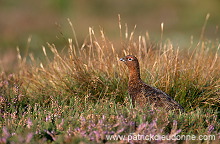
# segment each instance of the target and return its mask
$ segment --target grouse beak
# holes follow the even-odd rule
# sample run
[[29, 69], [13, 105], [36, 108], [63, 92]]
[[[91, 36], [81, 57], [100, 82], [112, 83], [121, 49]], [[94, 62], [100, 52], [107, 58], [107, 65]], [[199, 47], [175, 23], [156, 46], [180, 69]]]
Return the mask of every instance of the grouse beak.
[[124, 58], [120, 58], [120, 62], [121, 61], [125, 62], [125, 59]]

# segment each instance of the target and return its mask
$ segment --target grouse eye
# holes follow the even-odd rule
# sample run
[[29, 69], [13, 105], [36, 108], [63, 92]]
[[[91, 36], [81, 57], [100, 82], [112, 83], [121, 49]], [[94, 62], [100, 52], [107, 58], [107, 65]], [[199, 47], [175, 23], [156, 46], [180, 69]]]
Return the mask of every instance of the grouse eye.
[[134, 59], [132, 58], [128, 58], [128, 61], [132, 61]]

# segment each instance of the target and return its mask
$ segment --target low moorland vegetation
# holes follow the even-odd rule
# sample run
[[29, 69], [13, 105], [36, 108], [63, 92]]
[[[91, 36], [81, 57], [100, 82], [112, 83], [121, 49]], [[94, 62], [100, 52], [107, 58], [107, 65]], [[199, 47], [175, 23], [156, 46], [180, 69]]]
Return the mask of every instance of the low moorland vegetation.
[[[167, 137], [173, 137], [183, 135], [207, 136], [214, 135], [216, 139], [197, 139], [191, 143], [218, 143], [220, 136], [220, 77], [219, 40], [208, 40], [202, 35], [200, 40], [196, 42], [192, 38], [187, 47], [180, 47], [173, 44], [171, 40], [167, 39], [163, 39], [163, 30], [161, 33], [161, 40], [153, 42], [148, 34], [137, 36], [132, 30], [130, 33], [127, 27], [123, 29], [120, 22], [120, 44], [115, 44], [106, 37], [102, 29], [97, 34], [89, 27], [89, 33], [83, 44], [79, 45], [73, 28], [73, 39], [68, 39], [68, 44], [63, 51], [59, 52], [54, 44], [48, 44], [42, 47], [42, 52], [45, 56], [45, 61], [36, 60], [31, 54], [23, 57], [20, 54], [18, 48], [18, 69], [12, 73], [8, 73], [3, 71], [0, 74], [0, 117], [1, 121], [0, 134], [0, 143], [106, 143], [124, 143], [128, 142], [133, 143], [184, 143], [190, 140], [182, 139], [161, 139], [157, 138], [151, 141], [134, 139], [138, 135], [163, 135]], [[139, 58], [141, 70], [141, 76], [145, 82], [166, 92], [171, 96], [185, 108], [185, 112], [177, 115], [171, 112], [167, 113], [161, 110], [153, 110], [149, 108], [143, 109], [139, 109], [132, 106], [127, 91], [128, 74], [127, 69], [118, 59], [128, 54], [133, 54]], [[134, 137], [131, 140], [118, 138], [118, 135], [128, 137]], [[53, 53], [53, 57], [47, 55], [49, 51]], [[110, 136], [116, 136], [115, 139], [110, 139]]]

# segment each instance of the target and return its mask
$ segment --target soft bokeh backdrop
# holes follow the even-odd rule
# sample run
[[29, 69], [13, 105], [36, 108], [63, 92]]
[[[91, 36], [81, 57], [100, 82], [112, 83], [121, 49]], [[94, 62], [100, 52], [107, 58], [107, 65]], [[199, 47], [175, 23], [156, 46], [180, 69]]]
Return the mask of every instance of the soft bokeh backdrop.
[[[130, 31], [137, 25], [136, 34], [145, 34], [147, 30], [152, 37], [153, 40], [157, 41], [161, 33], [160, 24], [164, 21], [164, 37], [170, 39], [178, 44], [182, 45], [186, 42], [189, 44], [191, 34], [195, 39], [199, 38], [207, 14], [209, 13], [210, 17], [206, 27], [205, 36], [210, 39], [217, 39], [220, 35], [218, 28], [220, 21], [220, 15], [219, 10], [220, 4], [220, 0], [211, 0], [207, 1], [203, 0], [186, 0], [182, 1], [170, 0], [162, 0], [158, 1], [152, 0], [100, 0], [56, 0], [38, 1], [22, 0], [18, 1], [10, 0], [0, 0], [0, 52], [1, 60], [4, 59], [4, 55], [7, 54], [7, 57], [13, 54], [16, 50], [17, 45], [21, 49], [21, 53], [24, 53], [26, 47], [29, 47], [29, 52], [33, 52], [36, 57], [40, 56], [42, 52], [41, 47], [47, 42], [56, 44], [57, 48], [62, 49], [67, 38], [74, 36], [68, 23], [67, 18], [71, 20], [76, 31], [78, 41], [81, 44], [87, 36], [89, 27], [92, 27], [96, 30], [103, 28], [109, 39], [115, 42], [119, 41], [118, 14], [121, 14], [121, 19], [123, 24], [127, 23]], [[27, 41], [30, 36], [31, 38], [31, 42], [29, 46]]]

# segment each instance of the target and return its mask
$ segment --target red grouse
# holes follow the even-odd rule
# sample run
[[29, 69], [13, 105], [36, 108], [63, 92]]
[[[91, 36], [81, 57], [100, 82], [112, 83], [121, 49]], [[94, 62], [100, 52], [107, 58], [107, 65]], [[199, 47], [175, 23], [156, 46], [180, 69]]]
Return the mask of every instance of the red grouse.
[[135, 56], [129, 55], [125, 57], [120, 59], [122, 61], [126, 64], [129, 70], [129, 77], [128, 88], [128, 92], [132, 99], [132, 104], [134, 105], [136, 104], [137, 106], [144, 107], [148, 105], [151, 105], [152, 107], [164, 109], [168, 111], [171, 110], [175, 111], [179, 111], [183, 112], [184, 110], [184, 108], [178, 103], [174, 100], [167, 94], [166, 93], [143, 82], [140, 77], [140, 71], [138, 59]]

